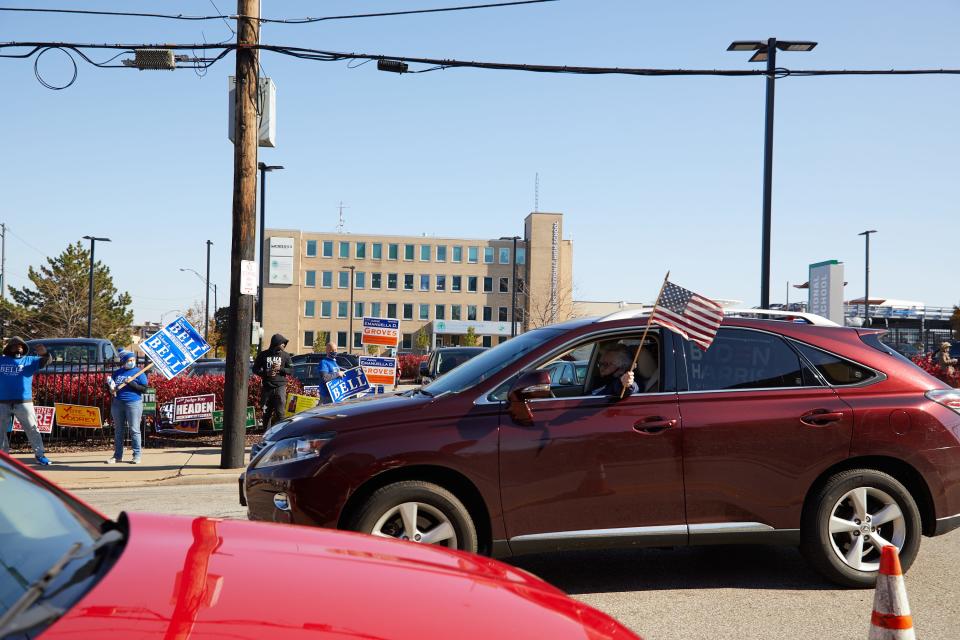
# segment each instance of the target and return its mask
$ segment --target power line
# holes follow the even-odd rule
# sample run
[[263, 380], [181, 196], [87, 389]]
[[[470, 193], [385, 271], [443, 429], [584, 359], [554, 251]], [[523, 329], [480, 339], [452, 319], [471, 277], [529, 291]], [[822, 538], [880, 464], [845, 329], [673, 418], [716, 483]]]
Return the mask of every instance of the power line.
[[[261, 23], [282, 24], [310, 24], [324, 21], [395, 16], [472, 10], [554, 2], [559, 0], [518, 0], [514, 1], [425, 9], [419, 9], [385, 12], [317, 17], [289, 18], [252, 18]], [[19, 12], [65, 14], [96, 16], [129, 17], [151, 18], [190, 21], [197, 21], [251, 19], [247, 16], [233, 15], [219, 13], [219, 9], [214, 5], [219, 14], [213, 15], [194, 15], [96, 10], [14, 7], [0, 7], [1, 12]], [[234, 29], [227, 23], [228, 27], [235, 33]]]

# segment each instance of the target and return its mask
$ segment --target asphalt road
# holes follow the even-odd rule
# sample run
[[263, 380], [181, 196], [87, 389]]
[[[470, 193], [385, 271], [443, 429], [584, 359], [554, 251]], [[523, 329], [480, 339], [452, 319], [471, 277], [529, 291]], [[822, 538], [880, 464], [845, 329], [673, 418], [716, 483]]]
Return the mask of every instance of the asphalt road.
[[[513, 564], [534, 573], [581, 600], [617, 618], [647, 640], [703, 640], [789, 638], [793, 640], [862, 640], [866, 638], [872, 605], [872, 591], [838, 589], [810, 569], [795, 549], [763, 546], [714, 546], [710, 547], [574, 553], [528, 556], [512, 560]], [[918, 560], [905, 578], [918, 638], [947, 640], [960, 637], [960, 531], [942, 537], [923, 540]], [[229, 518], [245, 518], [245, 510], [238, 505], [235, 485], [89, 490], [74, 493], [112, 517], [124, 509]]]

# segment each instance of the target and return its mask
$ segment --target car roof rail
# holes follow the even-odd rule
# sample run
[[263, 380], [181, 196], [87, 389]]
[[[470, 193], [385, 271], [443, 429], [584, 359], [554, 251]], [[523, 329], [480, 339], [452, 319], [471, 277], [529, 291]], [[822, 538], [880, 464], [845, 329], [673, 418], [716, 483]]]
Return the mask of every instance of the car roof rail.
[[[753, 309], [723, 308], [724, 317], [737, 317], [776, 320], [780, 321], [791, 320], [817, 326], [827, 326], [836, 327], [840, 325], [820, 315], [802, 312], [766, 309]], [[598, 318], [597, 322], [606, 322], [618, 320], [638, 318], [650, 315], [653, 310], [653, 306], [643, 306], [619, 310], [610, 314]]]

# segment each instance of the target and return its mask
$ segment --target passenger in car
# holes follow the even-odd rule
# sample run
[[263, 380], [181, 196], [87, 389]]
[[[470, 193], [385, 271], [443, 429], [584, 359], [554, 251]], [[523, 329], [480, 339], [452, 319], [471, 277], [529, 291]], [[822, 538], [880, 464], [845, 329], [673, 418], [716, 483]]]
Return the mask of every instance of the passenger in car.
[[656, 360], [649, 348], [645, 347], [641, 349], [634, 372], [638, 382], [643, 392], [655, 392], [659, 391], [659, 368]]
[[619, 344], [615, 344], [603, 350], [598, 359], [598, 376], [595, 381], [595, 387], [590, 395], [610, 395], [619, 398], [626, 388], [626, 395], [639, 392], [639, 388], [634, 379], [634, 374], [630, 367], [632, 363], [632, 357], [626, 346]]

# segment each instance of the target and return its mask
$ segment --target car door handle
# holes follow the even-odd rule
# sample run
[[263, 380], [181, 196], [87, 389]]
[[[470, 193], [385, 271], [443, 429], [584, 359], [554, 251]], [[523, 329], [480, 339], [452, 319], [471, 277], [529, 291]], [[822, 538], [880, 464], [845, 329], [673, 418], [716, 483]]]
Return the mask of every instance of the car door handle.
[[666, 419], [661, 416], [653, 416], [641, 420], [636, 423], [633, 428], [637, 431], [644, 434], [658, 434], [674, 427], [677, 422], [675, 419]]
[[804, 424], [810, 426], [823, 426], [843, 420], [845, 415], [843, 411], [831, 411], [824, 409], [818, 409], [809, 412], [800, 417], [800, 421]]

